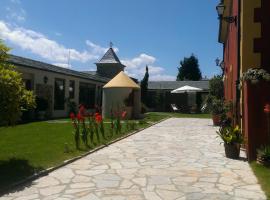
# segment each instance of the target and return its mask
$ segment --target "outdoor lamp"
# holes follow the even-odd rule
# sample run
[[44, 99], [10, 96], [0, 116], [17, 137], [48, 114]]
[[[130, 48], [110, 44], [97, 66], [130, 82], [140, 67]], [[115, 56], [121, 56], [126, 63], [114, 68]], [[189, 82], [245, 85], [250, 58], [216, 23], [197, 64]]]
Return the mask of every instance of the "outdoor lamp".
[[220, 59], [218, 58], [216, 58], [215, 63], [216, 61], [216, 66], [219, 66], [220, 62]]
[[216, 62], [216, 66], [219, 66], [223, 71], [225, 66], [223, 65], [225, 65], [224, 62], [225, 61], [220, 61], [219, 57], [218, 59], [217, 57], [215, 61]]
[[59, 87], [60, 90], [63, 90], [64, 88], [63, 84], [62, 86], [61, 84]]
[[225, 64], [223, 60], [221, 63], [220, 61], [220, 65], [219, 65], [223, 71], [225, 67]]
[[223, 20], [229, 23], [235, 23], [236, 25], [237, 20], [237, 16], [227, 16], [223, 17], [224, 13], [224, 12], [226, 8], [224, 4], [220, 3], [220, 4], [216, 6], [216, 9], [220, 20]]

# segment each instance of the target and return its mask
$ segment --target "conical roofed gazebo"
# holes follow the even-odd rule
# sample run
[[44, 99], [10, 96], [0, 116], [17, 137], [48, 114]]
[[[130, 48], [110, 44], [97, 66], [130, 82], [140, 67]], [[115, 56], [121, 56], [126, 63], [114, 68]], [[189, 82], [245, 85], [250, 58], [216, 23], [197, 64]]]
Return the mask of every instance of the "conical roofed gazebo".
[[140, 89], [140, 86], [137, 84], [129, 77], [122, 71], [123, 72], [121, 72], [117, 75], [102, 88], [129, 88]]
[[133, 118], [139, 118], [140, 116], [141, 104], [141, 95], [140, 86], [137, 84], [129, 77], [122, 71], [117, 75], [103, 87], [103, 92], [102, 113], [103, 117], [110, 117], [112, 111], [113, 113], [118, 112], [127, 111], [127, 117], [128, 119]]

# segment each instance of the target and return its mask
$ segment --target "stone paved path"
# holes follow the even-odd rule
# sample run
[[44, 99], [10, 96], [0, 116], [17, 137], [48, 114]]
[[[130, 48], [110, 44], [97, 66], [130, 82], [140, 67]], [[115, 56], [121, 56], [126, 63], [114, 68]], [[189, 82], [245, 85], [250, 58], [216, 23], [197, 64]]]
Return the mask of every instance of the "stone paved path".
[[53, 172], [48, 175], [33, 182], [30, 187], [20, 191], [6, 195], [0, 199], [52, 199], [67, 200], [71, 199], [88, 200], [160, 200], [209, 199], [266, 199], [264, 194], [261, 189], [247, 162], [227, 159], [224, 156], [223, 146], [219, 144], [220, 140], [216, 136], [215, 132], [217, 128], [211, 126], [211, 121], [207, 119], [175, 119], [173, 118], [156, 125], [75, 162]]

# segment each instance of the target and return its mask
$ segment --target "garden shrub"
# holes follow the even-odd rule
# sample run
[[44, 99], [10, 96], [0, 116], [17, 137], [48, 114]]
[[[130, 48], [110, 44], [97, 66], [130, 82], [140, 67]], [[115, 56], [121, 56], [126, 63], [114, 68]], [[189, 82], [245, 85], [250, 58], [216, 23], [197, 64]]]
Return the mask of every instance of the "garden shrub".
[[15, 67], [7, 62], [8, 56], [8, 48], [0, 41], [0, 55], [1, 53], [0, 60], [0, 100], [0, 125], [14, 125], [20, 118], [22, 111], [35, 108], [35, 98], [32, 91], [29, 91], [25, 89], [21, 75], [19, 72], [15, 71]]

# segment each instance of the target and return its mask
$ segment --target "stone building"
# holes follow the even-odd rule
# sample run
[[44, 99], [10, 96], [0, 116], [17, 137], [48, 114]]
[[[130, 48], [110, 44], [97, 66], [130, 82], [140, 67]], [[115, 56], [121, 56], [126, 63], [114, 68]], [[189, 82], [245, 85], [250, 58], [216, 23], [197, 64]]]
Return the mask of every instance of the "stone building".
[[112, 48], [109, 48], [103, 57], [96, 63], [97, 67], [97, 71], [93, 72], [93, 71], [82, 72], [60, 67], [46, 63], [26, 58], [13, 55], [10, 55], [9, 62], [17, 67], [16, 68], [22, 75], [23, 80], [27, 89], [29, 90], [33, 90], [38, 99], [46, 102], [45, 110], [47, 118], [53, 118], [66, 117], [70, 111], [71, 101], [77, 108], [79, 104], [83, 104], [88, 109], [94, 109], [95, 105], [101, 106], [102, 98], [102, 87], [114, 77], [115, 75], [124, 70], [124, 64], [123, 66]]

